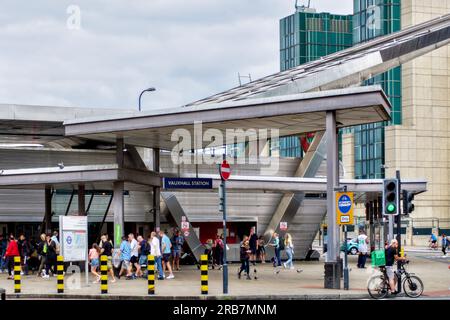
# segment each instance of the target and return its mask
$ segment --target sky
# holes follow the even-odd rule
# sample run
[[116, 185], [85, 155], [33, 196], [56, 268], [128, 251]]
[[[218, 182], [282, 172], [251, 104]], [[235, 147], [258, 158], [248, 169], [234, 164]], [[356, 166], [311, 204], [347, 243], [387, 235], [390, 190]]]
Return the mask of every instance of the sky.
[[[59, 0], [0, 0], [0, 103], [58, 106], [137, 109], [139, 93], [146, 88], [155, 86], [156, 92], [145, 93], [142, 99], [142, 110], [180, 106], [239, 85], [238, 72], [242, 75], [250, 74], [253, 80], [279, 71], [279, 19], [295, 12], [294, 0]], [[310, 5], [318, 10], [348, 15], [352, 13], [352, 0], [312, 0]], [[308, 0], [299, 0], [300, 5]]]

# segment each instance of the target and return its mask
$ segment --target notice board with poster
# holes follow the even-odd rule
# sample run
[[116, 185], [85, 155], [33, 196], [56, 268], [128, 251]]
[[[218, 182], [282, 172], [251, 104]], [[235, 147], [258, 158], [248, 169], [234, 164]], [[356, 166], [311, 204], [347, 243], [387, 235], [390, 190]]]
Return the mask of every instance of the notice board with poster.
[[59, 216], [60, 235], [61, 237], [60, 244], [61, 242], [61, 254], [64, 258], [64, 262], [86, 261], [87, 257], [88, 245], [88, 235], [87, 231], [88, 225], [86, 216]]

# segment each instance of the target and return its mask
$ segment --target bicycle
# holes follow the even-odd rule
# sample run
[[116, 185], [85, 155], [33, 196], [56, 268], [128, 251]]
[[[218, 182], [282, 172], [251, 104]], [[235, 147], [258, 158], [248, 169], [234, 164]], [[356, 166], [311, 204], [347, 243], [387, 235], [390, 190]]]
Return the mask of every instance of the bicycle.
[[[403, 290], [408, 297], [413, 298], [417, 298], [421, 296], [424, 290], [424, 286], [422, 280], [417, 276], [412, 273], [410, 273], [405, 269], [405, 265], [409, 263], [408, 259], [407, 261], [401, 263], [399, 270], [394, 273], [397, 278], [397, 283], [401, 281]], [[367, 289], [370, 296], [375, 299], [382, 299], [386, 297], [390, 291], [390, 287], [389, 282], [387, 275], [385, 266], [379, 266], [381, 274], [375, 275], [369, 279]]]

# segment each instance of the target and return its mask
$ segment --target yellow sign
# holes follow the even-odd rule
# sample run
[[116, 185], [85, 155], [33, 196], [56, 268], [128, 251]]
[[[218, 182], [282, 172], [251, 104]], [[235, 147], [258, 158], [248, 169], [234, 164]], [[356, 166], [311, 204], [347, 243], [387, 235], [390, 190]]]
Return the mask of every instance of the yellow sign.
[[353, 225], [354, 221], [353, 214], [354, 208], [354, 204], [353, 202], [354, 196], [353, 192], [336, 192], [336, 207], [337, 225]]

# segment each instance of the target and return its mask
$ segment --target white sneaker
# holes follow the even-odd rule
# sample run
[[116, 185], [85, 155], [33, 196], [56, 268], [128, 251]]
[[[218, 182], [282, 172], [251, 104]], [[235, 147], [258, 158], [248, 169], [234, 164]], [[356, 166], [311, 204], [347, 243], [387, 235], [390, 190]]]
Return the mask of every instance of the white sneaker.
[[287, 262], [283, 263], [284, 268], [286, 269], [286, 263]]
[[171, 273], [170, 275], [165, 278], [168, 279], [173, 279], [174, 277], [173, 273], [172, 275]]
[[45, 279], [46, 279], [50, 278], [50, 276], [46, 274], [41, 277]]
[[22, 271], [21, 270], [20, 275], [24, 275], [24, 272]]

